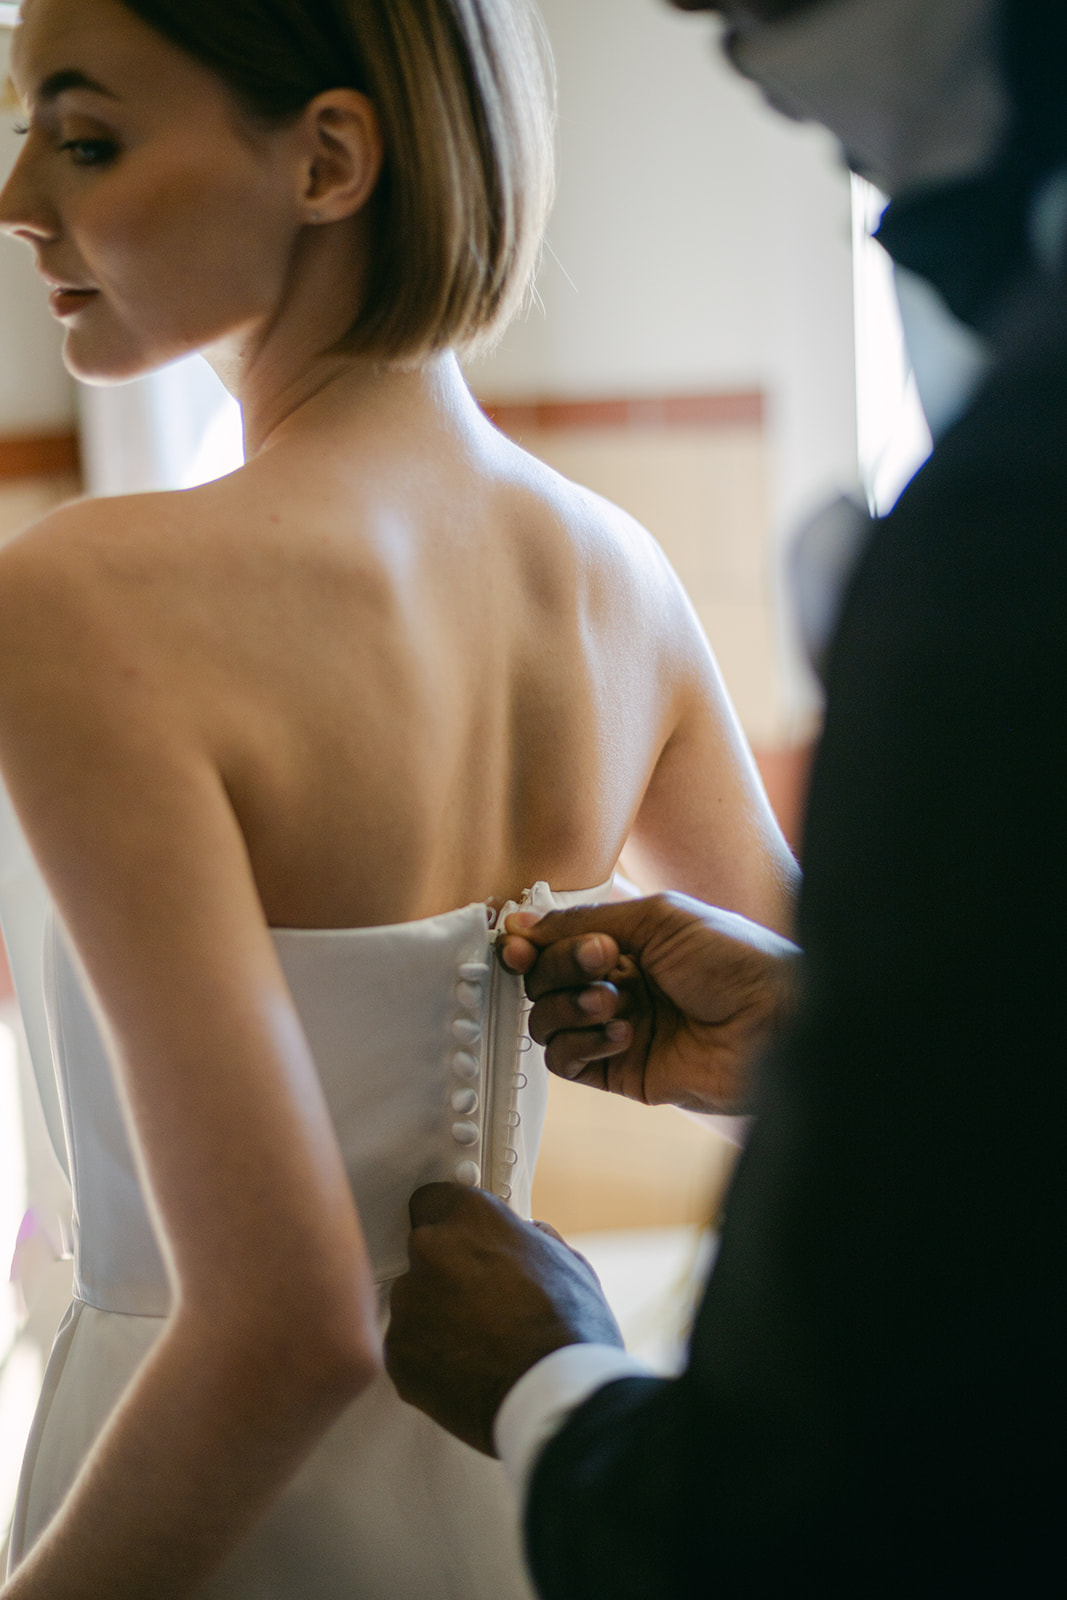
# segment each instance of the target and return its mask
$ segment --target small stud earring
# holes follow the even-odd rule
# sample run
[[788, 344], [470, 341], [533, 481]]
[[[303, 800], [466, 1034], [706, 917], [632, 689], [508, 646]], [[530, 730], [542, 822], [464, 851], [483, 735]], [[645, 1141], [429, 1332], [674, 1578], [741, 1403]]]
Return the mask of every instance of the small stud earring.
[[315, 224], [319, 223], [321, 219], [321, 215], [320, 211], [316, 209], [311, 211], [309, 215], [309, 219], [311, 223]]

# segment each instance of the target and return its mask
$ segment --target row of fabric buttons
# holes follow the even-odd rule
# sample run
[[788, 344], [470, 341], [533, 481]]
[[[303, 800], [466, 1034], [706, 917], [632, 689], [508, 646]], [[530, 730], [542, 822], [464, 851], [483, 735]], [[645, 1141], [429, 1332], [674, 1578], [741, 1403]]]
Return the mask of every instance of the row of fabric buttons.
[[475, 1188], [481, 1181], [481, 1167], [477, 1158], [481, 1137], [481, 1130], [475, 1118], [479, 1110], [480, 1051], [486, 990], [490, 967], [483, 962], [467, 961], [459, 965], [455, 996], [461, 1010], [452, 1023], [451, 1032], [456, 1047], [452, 1059], [453, 1082], [449, 1102], [451, 1112], [456, 1115], [451, 1127], [452, 1139], [459, 1149], [469, 1152], [455, 1167], [455, 1179], [462, 1184]]

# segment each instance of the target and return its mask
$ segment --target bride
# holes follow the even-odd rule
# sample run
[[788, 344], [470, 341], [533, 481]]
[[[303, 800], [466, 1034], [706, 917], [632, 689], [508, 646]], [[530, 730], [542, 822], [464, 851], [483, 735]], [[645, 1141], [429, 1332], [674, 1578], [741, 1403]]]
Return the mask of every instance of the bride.
[[[0, 553], [0, 759], [6, 790], [0, 875], [23, 1007], [46, 1005], [76, 1202], [75, 1300], [56, 1341], [22, 1474], [4, 1600], [202, 1595], [253, 1600], [506, 1600], [529, 1593], [500, 1470], [401, 1405], [379, 1367], [388, 1282], [403, 1269], [407, 1194], [434, 1176], [484, 1184], [525, 1210], [544, 1094], [544, 1066], [522, 1035], [518, 986], [491, 958], [495, 911], [533, 885], [535, 906], [605, 892], [621, 851], [643, 886], [676, 885], [774, 927], [786, 921], [793, 871], [692, 612], [654, 542], [626, 516], [528, 457], [493, 430], [468, 393], [455, 356], [498, 333], [526, 291], [550, 190], [550, 111], [534, 13], [526, 0], [24, 0], [12, 75], [27, 115], [25, 147], [0, 200], [0, 223], [31, 247], [65, 333], [69, 369], [91, 382], [120, 381], [201, 349], [243, 406], [248, 464], [227, 479], [186, 493], [81, 502], [54, 513]], [[43, 953], [18, 922], [40, 872], [48, 894]]]

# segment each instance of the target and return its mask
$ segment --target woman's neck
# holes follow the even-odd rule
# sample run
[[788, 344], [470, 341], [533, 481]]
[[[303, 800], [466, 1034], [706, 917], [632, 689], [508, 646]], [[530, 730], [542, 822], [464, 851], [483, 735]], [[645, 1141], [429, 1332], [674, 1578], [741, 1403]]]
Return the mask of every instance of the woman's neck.
[[320, 433], [336, 424], [358, 425], [362, 415], [379, 427], [388, 414], [403, 412], [406, 425], [413, 433], [417, 420], [431, 415], [446, 424], [456, 425], [477, 410], [454, 352], [444, 351], [411, 365], [393, 365], [371, 357], [328, 354], [309, 362], [283, 385], [254, 393], [252, 408], [243, 397], [247, 458], [290, 443], [311, 431]]
[[270, 309], [236, 328], [203, 353], [223, 383], [240, 403], [244, 422], [246, 457], [250, 459], [313, 416], [318, 419], [368, 403], [380, 404], [387, 394], [404, 394], [412, 404], [417, 396], [448, 408], [470, 398], [455, 358], [447, 351], [406, 367], [348, 350], [350, 332], [362, 301], [369, 251], [374, 244], [362, 215], [338, 224], [305, 228], [296, 240], [276, 297]]

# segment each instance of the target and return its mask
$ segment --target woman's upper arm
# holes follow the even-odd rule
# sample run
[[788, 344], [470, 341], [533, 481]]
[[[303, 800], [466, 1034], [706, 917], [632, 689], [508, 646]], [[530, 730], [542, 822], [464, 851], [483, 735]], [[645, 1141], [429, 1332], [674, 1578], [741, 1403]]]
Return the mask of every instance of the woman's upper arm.
[[298, 1302], [315, 1307], [323, 1335], [356, 1349], [366, 1337], [369, 1282], [361, 1231], [315, 1068], [274, 952], [240, 832], [222, 777], [171, 679], [141, 646], [144, 631], [102, 605], [46, 561], [0, 559], [0, 763], [28, 838], [85, 967], [101, 1010], [134, 1140], [183, 1309], [202, 1307], [218, 1320], [285, 1320]]
[[624, 865], [644, 890], [679, 889], [787, 934], [791, 931], [800, 871], [775, 817], [702, 628], [673, 573], [664, 595], [663, 627], [668, 733], [627, 842]]

